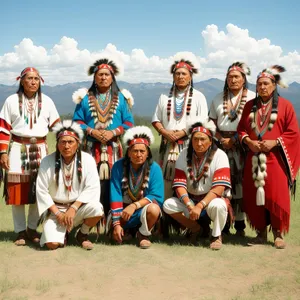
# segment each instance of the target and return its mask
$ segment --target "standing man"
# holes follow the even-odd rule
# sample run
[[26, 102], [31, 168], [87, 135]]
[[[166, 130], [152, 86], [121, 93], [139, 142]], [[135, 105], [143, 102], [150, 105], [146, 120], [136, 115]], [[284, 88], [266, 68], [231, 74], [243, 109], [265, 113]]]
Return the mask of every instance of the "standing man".
[[[37, 69], [30, 67], [26, 67], [16, 79], [21, 81], [17, 92], [7, 98], [2, 108], [0, 115], [0, 167], [6, 170], [4, 193], [7, 205], [12, 205], [12, 212], [15, 232], [18, 234], [14, 244], [19, 245], [25, 245], [27, 239], [35, 243], [39, 243], [39, 235], [36, 231], [38, 219], [38, 214], [35, 197], [35, 182], [40, 161], [47, 153], [46, 135], [48, 134], [49, 130], [59, 119], [59, 115], [52, 100], [41, 92], [41, 81], [44, 82]], [[26, 226], [25, 204], [29, 204], [28, 217]]]
[[198, 72], [193, 63], [188, 60], [182, 59], [172, 64], [170, 71], [173, 76], [173, 84], [170, 90], [169, 96], [162, 94], [160, 98], [152, 119], [152, 125], [162, 137], [160, 149], [160, 159], [164, 177], [165, 197], [168, 198], [173, 195], [172, 184], [175, 172], [175, 164], [178, 157], [183, 148], [187, 146], [188, 140], [187, 129], [195, 119], [206, 118], [208, 113], [206, 99], [202, 93], [193, 88], [193, 75]]
[[44, 226], [40, 244], [42, 247], [45, 243], [48, 248], [53, 250], [64, 245], [67, 231], [70, 232], [73, 226], [82, 225], [76, 234], [76, 240], [84, 249], [91, 250], [94, 246], [88, 239], [88, 235], [91, 228], [99, 222], [103, 213], [103, 207], [99, 201], [100, 193], [100, 184], [97, 170], [95, 162], [92, 156], [82, 151], [81, 153], [80, 144], [84, 135], [79, 125], [71, 120], [66, 120], [62, 123], [58, 123], [53, 129], [56, 134], [56, 152], [49, 155], [42, 160], [37, 180], [37, 201], [39, 214], [44, 217]]
[[[232, 197], [231, 201], [235, 214], [235, 222], [234, 226], [236, 230], [236, 235], [241, 236], [245, 236], [245, 215], [242, 209], [242, 201], [243, 195], [242, 186], [244, 159], [244, 152], [239, 142], [237, 132], [237, 127], [241, 117], [246, 102], [254, 98], [255, 98], [255, 93], [247, 89], [247, 84], [248, 85], [246, 76], [250, 74], [250, 69], [245, 63], [239, 62], [235, 62], [228, 68], [223, 92], [217, 95], [212, 102], [210, 109], [209, 116], [217, 126], [217, 130], [216, 137], [219, 141], [222, 149], [226, 152], [230, 163], [232, 190]], [[228, 222], [222, 232], [229, 233], [230, 226]]]
[[160, 209], [163, 203], [164, 197], [162, 171], [158, 164], [152, 161], [152, 154], [149, 146], [154, 142], [154, 138], [150, 128], [143, 126], [137, 126], [127, 131], [124, 136], [123, 141], [127, 148], [126, 156], [114, 164], [112, 171], [111, 186], [111, 200], [112, 222], [108, 222], [108, 227], [112, 226], [113, 230], [112, 237], [117, 243], [122, 243], [124, 236], [124, 230], [133, 229], [138, 229], [137, 234], [139, 242], [139, 246], [144, 249], [149, 248], [151, 244], [149, 237], [154, 226], [158, 221], [161, 213]]
[[97, 61], [88, 69], [88, 74], [93, 76], [93, 82], [87, 93], [84, 89], [79, 92], [73, 94], [73, 100], [77, 105], [73, 116], [73, 120], [79, 123], [87, 135], [85, 150], [93, 156], [97, 164], [101, 181], [101, 198], [100, 200], [104, 207], [106, 217], [109, 210], [109, 184], [111, 168], [115, 162], [123, 156], [123, 152], [120, 137], [127, 129], [133, 127], [133, 116], [131, 111], [132, 103], [131, 95], [126, 98], [120, 91], [115, 78], [120, 71], [114, 62], [106, 58]]
[[300, 145], [299, 128], [295, 111], [292, 104], [287, 100], [279, 96], [277, 89], [277, 84], [283, 87], [287, 87], [281, 79], [280, 73], [286, 71], [283, 67], [276, 65], [265, 69], [258, 75], [256, 86], [258, 96], [246, 104], [239, 124], [237, 128], [240, 140], [248, 149], [245, 163], [243, 183], [244, 201], [244, 207], [245, 211], [248, 216], [252, 226], [256, 229], [258, 234], [253, 243], [265, 243], [267, 240], [267, 226], [271, 225], [274, 237], [274, 245], [276, 249], [284, 249], [286, 245], [283, 239], [283, 235], [289, 231], [290, 211], [290, 187], [294, 184], [300, 164]]

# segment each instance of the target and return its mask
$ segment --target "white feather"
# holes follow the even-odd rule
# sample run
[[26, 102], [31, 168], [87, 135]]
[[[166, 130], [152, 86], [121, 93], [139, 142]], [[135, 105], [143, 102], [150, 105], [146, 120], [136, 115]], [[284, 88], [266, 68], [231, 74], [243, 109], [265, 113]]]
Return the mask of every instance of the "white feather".
[[178, 52], [174, 55], [173, 60], [176, 61], [180, 61], [181, 59], [188, 60], [193, 64], [195, 68], [199, 69], [200, 67], [199, 58], [198, 60], [194, 53], [186, 51], [181, 51], [183, 52]]
[[134, 104], [134, 99], [131, 93], [126, 89], [122, 89], [121, 92], [125, 98], [126, 98], [128, 103], [130, 107], [131, 108]]
[[72, 98], [72, 99], [75, 104], [79, 104], [85, 96], [87, 94], [88, 90], [85, 88], [81, 88], [79, 89], [73, 93]]
[[283, 88], [288, 88], [289, 86], [285, 80], [281, 79], [278, 81], [278, 85]]
[[152, 132], [150, 128], [146, 126], [135, 126], [135, 127], [128, 129], [124, 135], [123, 140], [124, 145], [127, 147], [128, 147], [128, 142], [135, 138], [137, 138], [144, 134], [145, 135], [149, 138], [150, 142], [150, 145], [154, 143], [154, 139], [155, 140]]

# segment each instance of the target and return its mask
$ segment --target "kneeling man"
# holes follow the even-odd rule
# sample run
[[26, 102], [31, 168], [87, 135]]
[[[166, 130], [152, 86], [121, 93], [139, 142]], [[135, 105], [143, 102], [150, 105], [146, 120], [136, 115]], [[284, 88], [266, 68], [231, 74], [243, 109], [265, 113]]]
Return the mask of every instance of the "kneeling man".
[[151, 244], [149, 237], [154, 226], [159, 219], [161, 212], [160, 207], [162, 206], [164, 198], [164, 189], [162, 172], [160, 167], [157, 163], [152, 161], [152, 157], [150, 145], [154, 140], [153, 134], [149, 128], [145, 126], [138, 126], [127, 130], [124, 136], [123, 141], [127, 147], [127, 151], [125, 157], [116, 162], [113, 166], [111, 180], [111, 201], [112, 223], [108, 221], [108, 226], [113, 226], [113, 232], [112, 237], [117, 243], [122, 243], [125, 229], [138, 228], [137, 235], [139, 242], [139, 246], [144, 249], [149, 248]]
[[43, 231], [40, 243], [43, 247], [45, 243], [48, 248], [53, 250], [64, 245], [65, 241], [66, 233], [71, 231], [72, 228], [81, 224], [81, 228], [77, 231], [76, 240], [84, 249], [91, 250], [94, 246], [88, 239], [88, 235], [91, 228], [97, 224], [103, 214], [103, 207], [99, 201], [100, 193], [100, 182], [95, 162], [92, 156], [80, 150], [80, 146], [83, 136], [83, 132], [78, 124], [66, 119], [63, 123], [58, 123], [53, 129], [56, 134], [57, 143], [55, 152], [45, 157], [41, 163], [37, 180], [37, 201], [39, 213], [44, 221]]

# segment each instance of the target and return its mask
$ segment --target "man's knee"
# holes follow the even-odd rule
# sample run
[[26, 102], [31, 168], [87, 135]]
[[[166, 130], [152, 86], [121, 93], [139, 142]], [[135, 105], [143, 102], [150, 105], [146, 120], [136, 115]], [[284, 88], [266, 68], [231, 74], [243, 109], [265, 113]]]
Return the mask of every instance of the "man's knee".
[[214, 199], [210, 202], [209, 207], [210, 210], [219, 211], [227, 212], [227, 207], [225, 201], [221, 198], [216, 198]]
[[159, 206], [157, 204], [151, 203], [147, 208], [147, 216], [152, 217], [156, 217], [156, 219], [159, 215], [161, 211]]
[[50, 243], [46, 243], [46, 247], [50, 250], [54, 250], [58, 248], [59, 246], [60, 248], [60, 243], [54, 242], [48, 242]]

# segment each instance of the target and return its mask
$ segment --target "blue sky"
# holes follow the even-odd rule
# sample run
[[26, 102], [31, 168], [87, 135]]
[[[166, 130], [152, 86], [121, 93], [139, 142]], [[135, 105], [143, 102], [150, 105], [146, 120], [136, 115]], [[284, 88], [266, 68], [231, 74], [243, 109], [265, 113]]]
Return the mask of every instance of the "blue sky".
[[64, 35], [76, 39], [80, 47], [95, 50], [103, 48], [108, 43], [112, 43], [124, 51], [128, 51], [134, 48], [142, 48], [149, 55], [155, 55], [166, 56], [178, 51], [187, 50], [196, 52], [203, 48], [201, 37], [201, 31], [209, 24], [216, 24], [223, 31], [227, 23], [232, 23], [242, 28], [247, 28], [255, 39], [269, 38], [273, 43], [282, 47], [284, 51], [300, 50], [298, 34], [300, 29], [299, 12], [300, 8], [299, 1], [244, 1], [155, 1], [71, 1], [67, 0], [37, 1], [27, 0], [25, 1], [7, 1], [1, 5], [0, 36], [2, 42], [0, 55], [9, 51], [25, 37], [31, 38], [35, 44], [51, 47]]
[[19, 44], [25, 38], [29, 38], [35, 46], [44, 47], [50, 56], [53, 46], [58, 44], [63, 36], [74, 39], [78, 44], [78, 50], [87, 49], [91, 52], [97, 52], [106, 47], [108, 43], [114, 44], [118, 50], [128, 54], [135, 48], [142, 49], [147, 57], [156, 56], [166, 59], [180, 51], [189, 51], [204, 58], [208, 55], [207, 44], [204, 40], [201, 33], [209, 25], [216, 24], [219, 32], [226, 31], [227, 24], [232, 24], [243, 30], [248, 30], [250, 39], [260, 40], [265, 38], [270, 40], [271, 45], [279, 46], [283, 52], [282, 56], [294, 51], [300, 52], [298, 33], [300, 28], [299, 13], [300, 6], [298, 1], [277, 2], [273, 1], [198, 1], [155, 1], [71, 1], [67, 0], [37, 1], [28, 0], [24, 1], [7, 1], [1, 5], [0, 32], [1, 43], [0, 50], [0, 68], [1, 66], [1, 58], [7, 53], [15, 51], [14, 46]]

